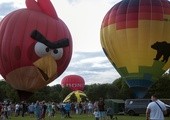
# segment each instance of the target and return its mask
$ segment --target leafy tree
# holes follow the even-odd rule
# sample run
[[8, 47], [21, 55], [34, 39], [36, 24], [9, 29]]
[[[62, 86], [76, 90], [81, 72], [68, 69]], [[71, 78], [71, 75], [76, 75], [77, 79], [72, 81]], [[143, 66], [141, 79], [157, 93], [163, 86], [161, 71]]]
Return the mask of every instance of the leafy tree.
[[118, 78], [120, 79], [116, 79], [112, 84], [116, 86], [117, 86], [117, 87], [119, 90], [119, 92], [117, 96], [118, 99], [124, 99], [133, 98], [132, 92], [128, 86], [122, 78]]
[[56, 90], [59, 94], [62, 90], [62, 86], [59, 84], [49, 87], [51, 88], [51, 92], [56, 92]]
[[18, 95], [16, 91], [16, 90], [13, 89], [9, 84], [4, 81], [0, 81], [0, 91], [1, 95], [0, 96], [0, 100], [3, 101], [5, 99], [9, 99], [13, 102], [15, 102], [19, 100]]
[[86, 86], [87, 88], [84, 92], [87, 96], [89, 100], [94, 102], [94, 101], [99, 99], [100, 95], [100, 93], [99, 95], [100, 91], [98, 91], [98, 88], [99, 84], [94, 84]]
[[[134, 97], [131, 90], [122, 78], [118, 78], [120, 79], [116, 79], [112, 84], [98, 84], [86, 85], [84, 91], [84, 92], [87, 96], [89, 100], [93, 102], [99, 99], [100, 97], [112, 99], [123, 99], [134, 98]], [[50, 101], [60, 102], [64, 100], [64, 99], [71, 91], [70, 89], [66, 87], [64, 88], [60, 87], [62, 86], [58, 84], [57, 85], [51, 86], [47, 86], [42, 89], [35, 92], [28, 100], [30, 102], [35, 102], [36, 100], [43, 101], [41, 100]], [[151, 88], [149, 89], [147, 95], [146, 94], [145, 98], [150, 98], [151, 94], [156, 93], [158, 93], [159, 94], [161, 98], [170, 98], [170, 75], [169, 73], [165, 73], [158, 81], [155, 81], [155, 82]], [[15, 89], [14, 89], [8, 84], [4, 81], [0, 81], [0, 101], [2, 101], [5, 99], [9, 99], [14, 102], [19, 102], [19, 98], [17, 93]], [[72, 101], [75, 101], [75, 96], [71, 97]], [[84, 102], [84, 100], [87, 98], [82, 98]]]
[[76, 102], [77, 100], [77, 98], [74, 92], [70, 97], [70, 102]]
[[169, 99], [170, 97], [170, 91], [169, 93], [170, 89], [170, 75], [168, 74], [164, 74], [159, 80], [154, 83], [148, 91], [148, 95], [147, 93], [146, 98], [150, 98], [151, 95], [155, 93], [157, 93], [158, 94], [160, 98], [165, 98]]
[[116, 86], [119, 90], [122, 88], [122, 82], [123, 82], [122, 78], [119, 78], [115, 80], [112, 84]]
[[49, 99], [52, 101], [59, 103], [61, 101], [59, 96], [59, 92], [57, 91], [53, 92], [50, 92], [49, 95]]
[[59, 95], [60, 96], [60, 100], [62, 100], [63, 101], [68, 94], [72, 92], [71, 91], [68, 87], [64, 87], [61, 91]]
[[119, 91], [118, 87], [112, 84], [108, 84], [105, 86], [107, 90], [106, 93], [105, 98], [111, 99], [115, 99], [119, 97], [117, 97], [119, 93]]

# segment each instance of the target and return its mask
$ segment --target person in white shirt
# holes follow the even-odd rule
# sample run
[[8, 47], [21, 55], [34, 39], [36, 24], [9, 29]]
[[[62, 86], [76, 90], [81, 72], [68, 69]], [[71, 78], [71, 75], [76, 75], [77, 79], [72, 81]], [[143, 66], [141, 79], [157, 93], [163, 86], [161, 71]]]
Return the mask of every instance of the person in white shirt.
[[95, 120], [99, 120], [100, 114], [98, 110], [99, 109], [94, 109], [93, 115], [94, 113]]
[[20, 105], [17, 103], [15, 106], [15, 116], [19, 116], [20, 112]]
[[146, 110], [146, 120], [164, 120], [164, 114], [166, 114], [167, 110], [166, 112], [166, 107], [164, 103], [158, 99], [157, 95], [155, 94], [151, 96], [151, 98], [152, 102], [149, 103]]
[[88, 104], [88, 114], [92, 114], [93, 112], [93, 105], [91, 101], [89, 101]]

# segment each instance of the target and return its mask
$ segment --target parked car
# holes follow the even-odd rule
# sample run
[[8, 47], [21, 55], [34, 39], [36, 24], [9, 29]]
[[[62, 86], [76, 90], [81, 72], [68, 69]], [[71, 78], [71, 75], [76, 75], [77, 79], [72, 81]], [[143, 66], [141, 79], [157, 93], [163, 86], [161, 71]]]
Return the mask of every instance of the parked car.
[[[151, 101], [150, 99], [127, 99], [125, 102], [125, 113], [131, 116], [142, 114], [145, 114], [146, 110], [146, 109], [148, 105]], [[169, 116], [170, 114], [170, 106], [168, 106], [170, 103], [170, 99], [161, 99], [161, 101], [162, 101], [166, 104], [167, 104], [166, 106], [167, 110], [167, 114], [164, 116]]]
[[144, 114], [146, 110], [148, 103], [149, 105], [150, 99], [127, 99], [125, 102], [125, 113], [131, 115], [132, 116], [142, 114]]

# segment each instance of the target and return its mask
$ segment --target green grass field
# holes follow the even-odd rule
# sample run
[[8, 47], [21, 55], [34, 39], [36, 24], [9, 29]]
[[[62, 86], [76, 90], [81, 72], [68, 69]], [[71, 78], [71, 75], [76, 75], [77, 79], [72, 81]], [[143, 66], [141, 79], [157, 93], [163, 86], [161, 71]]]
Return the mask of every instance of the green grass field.
[[[44, 120], [95, 120], [94, 116], [91, 115], [91, 116], [85, 114], [79, 115], [74, 115], [76, 114], [72, 115], [71, 114], [72, 118], [62, 118], [60, 114], [59, 113], [54, 116], [56, 117], [49, 119], [51, 118], [46, 117], [46, 119]], [[145, 120], [145, 116], [144, 115], [136, 116], [121, 115], [116, 115], [118, 119], [116, 120]], [[16, 117], [11, 117], [11, 120], [36, 120], [36, 118], [28, 116], [27, 114], [25, 117], [20, 117], [22, 116]], [[165, 120], [170, 120], [170, 117], [166, 117]], [[108, 120], [110, 119], [105, 119]]]

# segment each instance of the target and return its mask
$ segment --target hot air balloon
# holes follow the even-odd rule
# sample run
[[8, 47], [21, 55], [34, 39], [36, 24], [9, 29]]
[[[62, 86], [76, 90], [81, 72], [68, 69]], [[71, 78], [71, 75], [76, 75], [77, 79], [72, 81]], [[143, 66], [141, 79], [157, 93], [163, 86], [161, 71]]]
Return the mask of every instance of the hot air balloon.
[[[76, 103], [77, 102], [80, 102], [84, 100], [88, 100], [87, 96], [83, 91], [77, 90], [75, 91], [74, 91], [68, 94], [63, 101], [64, 102], [70, 102], [73, 96], [74, 95], [76, 99]], [[75, 102], [75, 101], [71, 101], [74, 102]]]
[[[12, 12], [5, 16], [0, 23], [0, 73], [9, 84], [14, 88], [19, 91], [20, 95], [25, 92], [33, 92], [42, 88], [54, 80], [58, 77], [64, 72], [68, 65], [70, 61], [72, 54], [72, 38], [69, 30], [65, 23], [59, 18], [50, 0], [26, 0], [26, 4], [27, 8], [20, 9]], [[25, 94], [23, 97], [27, 95]]]
[[77, 75], [69, 75], [67, 76], [66, 76], [62, 79], [61, 84], [62, 87], [67, 87], [71, 89], [72, 91], [79, 90], [83, 91], [85, 86], [85, 82], [83, 78], [81, 76]]
[[107, 13], [102, 21], [100, 37], [101, 35], [101, 43], [103, 50], [108, 58], [112, 64], [128, 85], [134, 92], [137, 98], [143, 98], [146, 93], [148, 89], [170, 66], [170, 61], [168, 60], [170, 55], [170, 2], [167, 0], [122, 0], [122, 1], [113, 6]]

